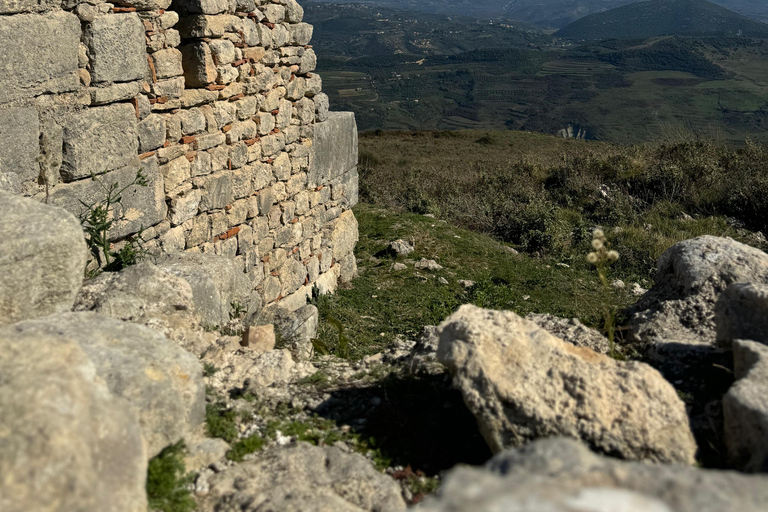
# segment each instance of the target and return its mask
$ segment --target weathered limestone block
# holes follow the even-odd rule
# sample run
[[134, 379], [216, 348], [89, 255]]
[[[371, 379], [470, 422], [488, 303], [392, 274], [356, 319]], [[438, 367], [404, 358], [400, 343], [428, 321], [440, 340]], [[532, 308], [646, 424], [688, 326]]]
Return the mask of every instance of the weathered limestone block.
[[352, 211], [347, 209], [339, 217], [329, 224], [330, 233], [329, 240], [333, 250], [333, 258], [337, 260], [341, 260], [349, 255], [354, 253], [355, 246], [359, 238], [358, 231], [358, 223]]
[[45, 205], [32, 200], [0, 192], [0, 268], [0, 325], [70, 310], [81, 286], [88, 253], [80, 223], [70, 214], [60, 209]]
[[746, 339], [758, 341], [768, 345], [768, 284], [733, 283], [720, 296], [715, 305], [716, 339], [719, 345], [729, 349], [734, 339]]
[[6, 14], [27, 13], [43, 11], [60, 6], [62, 0], [4, 0], [0, 5], [0, 14]]
[[621, 461], [610, 457], [602, 457], [590, 451], [589, 447], [570, 439], [553, 437], [536, 441], [524, 447], [499, 453], [482, 468], [458, 467], [448, 471], [439, 495], [428, 498], [418, 509], [424, 512], [600, 512], [761, 512], [768, 501], [768, 480], [764, 476], [744, 475], [735, 472]]
[[91, 76], [94, 82], [124, 82], [146, 78], [148, 74], [148, 66], [146, 52], [145, 33], [143, 25], [137, 14], [133, 13], [115, 14], [98, 17], [85, 28], [84, 41], [88, 49], [88, 55], [91, 66]]
[[232, 16], [225, 14], [217, 15], [203, 15], [187, 16], [181, 19], [177, 27], [179, 32], [183, 38], [219, 38], [223, 36], [228, 28], [234, 23]]
[[296, 24], [301, 22], [303, 18], [304, 14], [304, 10], [299, 3], [295, 0], [286, 0], [282, 2], [285, 8], [285, 20], [292, 24]]
[[126, 401], [111, 394], [91, 362], [75, 340], [62, 335], [27, 335], [8, 328], [0, 331], [0, 420], [0, 471], [4, 476], [0, 481], [0, 510], [6, 512], [61, 511], [142, 512], [148, 508], [145, 487], [147, 463], [136, 414]]
[[756, 341], [736, 339], [732, 341], [734, 357], [734, 375], [737, 380], [723, 397], [724, 435], [729, 457], [736, 468], [750, 472], [768, 472], [768, 346]]
[[333, 179], [346, 173], [356, 167], [358, 158], [358, 135], [354, 115], [350, 112], [331, 112], [327, 121], [314, 125], [314, 139], [312, 147], [312, 154], [310, 174], [310, 185], [325, 185]]
[[141, 82], [135, 81], [133, 82], [120, 83], [104, 85], [97, 87], [92, 87], [89, 89], [91, 96], [91, 105], [103, 105], [131, 99], [137, 96], [141, 89]]
[[183, 57], [183, 67], [185, 80], [188, 87], [204, 87], [215, 82], [217, 77], [217, 73], [216, 66], [209, 45], [203, 42], [198, 42], [180, 47]]
[[166, 446], [175, 442], [191, 432], [205, 420], [205, 392], [201, 366], [197, 358], [158, 332], [145, 326], [121, 321], [89, 312], [59, 314], [13, 325], [14, 331], [23, 335], [50, 336], [54, 335], [76, 340], [96, 368], [96, 372], [105, 382], [113, 394], [126, 400], [136, 409], [143, 437], [147, 443], [147, 458], [155, 456]]
[[209, 14], [207, 15], [219, 14], [227, 11], [229, 4], [229, 0], [177, 0], [177, 4], [180, 9], [181, 10], [187, 13], [200, 14]]
[[188, 281], [191, 286], [196, 309], [201, 318], [204, 325], [219, 326], [229, 321], [233, 303], [237, 303], [247, 309], [251, 286], [250, 281], [234, 259], [205, 253], [184, 253], [168, 256], [157, 263], [158, 268], [165, 270]]
[[[115, 224], [110, 234], [110, 240], [116, 240], [158, 223], [165, 218], [167, 207], [164, 199], [163, 180], [158, 167], [156, 157], [149, 158], [140, 162], [135, 158], [127, 167], [110, 172], [97, 178], [105, 187], [117, 182], [121, 188], [134, 180], [138, 170], [142, 169], [147, 179], [147, 187], [137, 186], [131, 187], [124, 192], [120, 204], [115, 206], [118, 216], [120, 211], [125, 212], [125, 219]], [[71, 183], [57, 185], [51, 192], [49, 203], [56, 206], [60, 206], [79, 216], [85, 210], [80, 201], [90, 204], [103, 200], [105, 196], [102, 186], [93, 180], [87, 179]]]
[[162, 146], [166, 139], [166, 124], [164, 118], [158, 114], [152, 114], [138, 124], [139, 152], [144, 153], [154, 150]]
[[313, 26], [307, 23], [297, 23], [289, 26], [290, 37], [289, 40], [290, 44], [301, 46], [307, 45], [311, 40], [313, 33]]
[[628, 459], [689, 464], [694, 463], [697, 447], [691, 432], [685, 406], [674, 389], [659, 372], [644, 363], [634, 362], [619, 362], [586, 348], [576, 347], [557, 338], [535, 324], [509, 311], [492, 311], [465, 304], [439, 326], [440, 340], [437, 357], [453, 376], [454, 386], [461, 391], [465, 403], [475, 416], [481, 433], [494, 453], [543, 437], [562, 435], [582, 440], [596, 450]]
[[148, 326], [185, 346], [190, 333], [201, 328], [200, 319], [196, 312], [191, 288], [188, 282], [180, 277], [159, 269], [154, 265], [145, 261], [128, 267], [118, 272], [105, 272], [84, 284], [75, 302], [73, 311], [90, 311], [116, 319]]
[[[114, 4], [126, 7], [133, 7], [140, 11], [159, 10], [167, 9], [173, 1], [171, 0], [111, 0]], [[164, 28], [169, 28], [176, 23], [171, 24], [163, 27]]]
[[39, 136], [40, 132], [37, 110], [30, 107], [0, 109], [0, 142], [0, 168], [3, 172], [16, 174], [21, 182], [37, 178], [40, 172], [39, 165], [36, 160], [40, 150]]
[[156, 78], [161, 79], [174, 77], [183, 75], [184, 71], [182, 67], [182, 54], [177, 48], [168, 48], [153, 53], [151, 56], [154, 65]]
[[233, 510], [310, 510], [318, 512], [397, 512], [407, 510], [398, 486], [394, 480], [375, 470], [371, 462], [361, 455], [344, 451], [337, 447], [318, 447], [302, 442], [290, 447], [277, 447], [261, 453], [258, 458], [239, 465], [227, 471], [214, 475], [210, 480], [211, 491], [201, 502], [201, 512], [210, 512], [228, 507]]
[[3, 57], [0, 61], [0, 104], [17, 99], [31, 97], [46, 93], [58, 93], [76, 90], [79, 86], [78, 65], [78, 52], [80, 40], [80, 22], [74, 14], [58, 11], [43, 15], [26, 14], [0, 17], [0, 46], [4, 50]]
[[128, 104], [117, 104], [86, 109], [73, 115], [64, 128], [64, 147], [61, 173], [65, 180], [70, 181], [84, 178], [126, 166], [138, 154], [138, 140], [136, 130], [137, 121], [134, 108]]

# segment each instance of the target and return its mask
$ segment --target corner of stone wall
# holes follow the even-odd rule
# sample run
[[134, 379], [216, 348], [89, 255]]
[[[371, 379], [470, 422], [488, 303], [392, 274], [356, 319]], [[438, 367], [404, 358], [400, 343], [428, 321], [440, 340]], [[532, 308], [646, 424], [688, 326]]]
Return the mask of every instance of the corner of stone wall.
[[293, 0], [119, 0], [114, 4], [91, 0], [15, 0], [0, 4], [0, 43], [6, 52], [0, 66], [0, 189], [63, 207], [78, 215], [86, 204], [100, 200], [103, 185], [129, 183], [140, 169], [147, 177], [147, 187], [132, 187], [123, 196], [124, 220], [110, 232], [115, 245], [142, 229], [149, 251], [157, 256], [187, 251], [219, 254], [237, 259], [253, 284], [253, 299], [264, 305], [278, 304], [291, 309], [302, 306], [315, 288], [321, 293], [333, 293], [339, 280], [350, 280], [357, 271], [353, 253], [358, 227], [350, 208], [357, 202], [357, 132], [353, 113], [331, 113], [319, 74], [313, 73], [317, 59], [310, 43], [313, 27], [302, 22], [303, 9]]

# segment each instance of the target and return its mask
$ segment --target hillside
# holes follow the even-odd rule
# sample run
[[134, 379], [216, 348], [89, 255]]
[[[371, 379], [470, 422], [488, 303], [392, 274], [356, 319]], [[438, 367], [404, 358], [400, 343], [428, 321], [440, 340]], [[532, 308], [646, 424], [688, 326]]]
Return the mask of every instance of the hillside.
[[745, 37], [768, 38], [768, 25], [747, 18], [705, 0], [651, 0], [646, 2], [635, 3], [584, 17], [568, 25], [557, 32], [557, 37], [579, 40], [632, 39], [642, 39], [670, 35], [704, 37]]
[[[637, 4], [638, 0], [549, 0], [545, 2], [538, 0], [512, 0], [505, 5], [504, 10], [505, 14], [511, 18], [542, 26], [560, 28], [564, 26], [591, 14], [599, 13], [633, 3]], [[748, 17], [763, 21], [768, 20], [768, 3], [763, 0], [715, 0], [713, 3]]]
[[[482, 19], [515, 20], [547, 28], [561, 28], [575, 21], [591, 14], [598, 13], [639, 1], [639, 0], [481, 0], [474, 1], [456, 0], [436, 0], [425, 2], [418, 0], [372, 0], [364, 3], [372, 6], [416, 11], [434, 15], [469, 16]], [[768, 22], [768, 3], [763, 0], [714, 0], [713, 3], [748, 17], [761, 21]], [[304, 6], [314, 3], [344, 3], [346, 0], [317, 0], [313, 2], [305, 2]]]

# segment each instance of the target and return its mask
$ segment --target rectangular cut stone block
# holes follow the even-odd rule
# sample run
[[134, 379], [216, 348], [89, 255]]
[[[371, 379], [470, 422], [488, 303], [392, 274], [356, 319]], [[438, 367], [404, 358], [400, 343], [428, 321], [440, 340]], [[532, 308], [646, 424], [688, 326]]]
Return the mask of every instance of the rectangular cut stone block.
[[21, 98], [26, 98], [45, 93], [58, 93], [76, 90], [79, 86], [78, 67], [78, 51], [80, 39], [80, 22], [74, 14], [59, 11], [44, 15], [26, 14], [0, 17], [0, 47], [4, 50], [0, 62], [0, 104]]
[[0, 160], [0, 170], [6, 173], [16, 173], [20, 181], [35, 179], [39, 173], [39, 167], [36, 159], [39, 154], [39, 124], [37, 112], [33, 107], [14, 108], [0, 109]]
[[0, 3], [0, 14], [10, 14], [36, 12], [45, 11], [61, 5], [61, 0], [2, 0]]
[[142, 169], [147, 179], [147, 187], [132, 186], [122, 194], [122, 200], [118, 206], [125, 214], [125, 220], [118, 222], [110, 232], [110, 240], [116, 240], [137, 232], [143, 227], [147, 228], [160, 222], [165, 218], [167, 211], [163, 186], [163, 180], [155, 157], [140, 161], [135, 157], [127, 166], [98, 177], [94, 180], [88, 179], [66, 184], [60, 184], [52, 189], [49, 204], [62, 207], [78, 216], [86, 209], [80, 201], [90, 204], [94, 204], [106, 198], [103, 186], [109, 186], [116, 182], [121, 189], [134, 179], [138, 170]]
[[84, 37], [84, 41], [87, 47], [91, 66], [91, 77], [94, 82], [124, 82], [146, 78], [148, 74], [148, 65], [146, 53], [145, 32], [143, 24], [137, 14], [133, 13], [100, 16], [87, 26]]
[[325, 184], [356, 167], [358, 156], [358, 134], [354, 114], [350, 112], [331, 112], [328, 120], [314, 125], [314, 133], [313, 150], [310, 173], [310, 185], [320, 185]]
[[64, 129], [64, 148], [62, 170], [62, 176], [69, 181], [75, 180], [126, 166], [138, 154], [137, 121], [134, 108], [128, 104], [116, 104], [107, 106], [90, 108], [73, 115]]
[[208, 44], [200, 42], [196, 42], [185, 46], [181, 48], [183, 59], [183, 68], [185, 81], [188, 87], [204, 87], [209, 84], [214, 83], [217, 77], [216, 67]]

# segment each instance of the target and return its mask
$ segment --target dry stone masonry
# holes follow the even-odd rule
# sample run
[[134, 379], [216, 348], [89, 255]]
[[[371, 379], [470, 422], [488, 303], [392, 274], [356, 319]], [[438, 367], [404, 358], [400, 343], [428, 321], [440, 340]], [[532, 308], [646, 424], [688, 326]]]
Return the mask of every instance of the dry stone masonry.
[[276, 304], [291, 310], [302, 306], [315, 285], [322, 292], [333, 292], [339, 279], [351, 279], [357, 271], [353, 253], [358, 227], [350, 208], [357, 202], [357, 133], [353, 113], [329, 113], [328, 97], [321, 92], [321, 77], [314, 72], [317, 57], [309, 44], [313, 26], [302, 22], [303, 8], [293, 0], [117, 0], [114, 4], [96, 0], [3, 0], [0, 4], [0, 42], [5, 50], [0, 69], [0, 191], [31, 198], [81, 214], [83, 206], [103, 199], [105, 186], [130, 184], [139, 170], [147, 177], [147, 185], [128, 188], [114, 212], [119, 220], [109, 234], [116, 247], [141, 230], [149, 253], [160, 257], [186, 251], [231, 256], [249, 279], [252, 308]]

